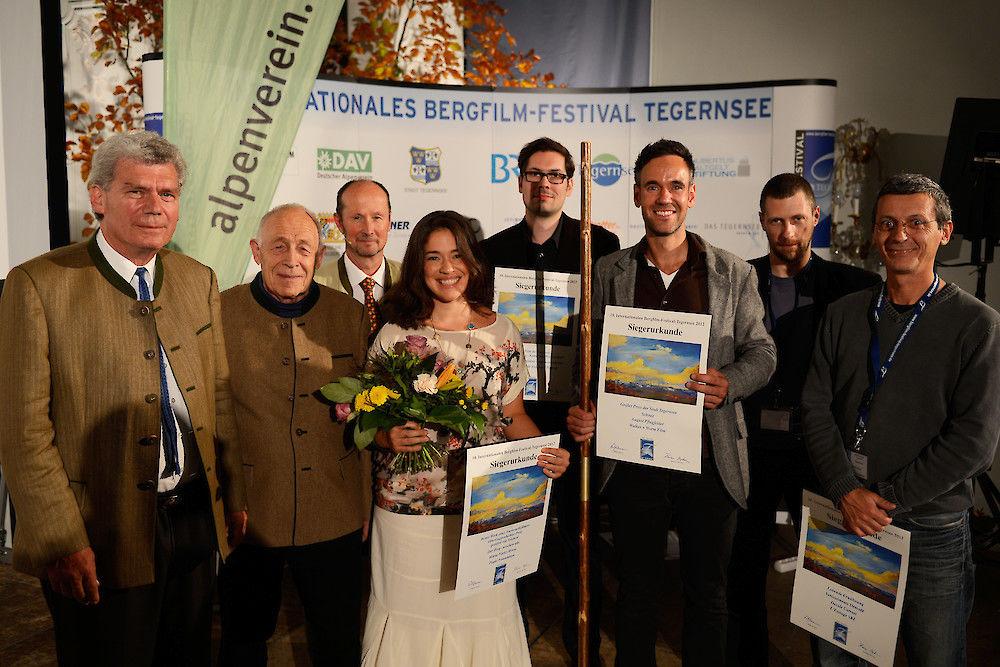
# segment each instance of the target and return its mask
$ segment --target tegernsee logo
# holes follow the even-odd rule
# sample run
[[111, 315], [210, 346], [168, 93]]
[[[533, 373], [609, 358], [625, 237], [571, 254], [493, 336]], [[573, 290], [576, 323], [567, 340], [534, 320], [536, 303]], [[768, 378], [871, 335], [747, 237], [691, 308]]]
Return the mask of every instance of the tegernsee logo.
[[604, 153], [593, 158], [591, 166], [591, 173], [592, 179], [597, 185], [606, 186], [610, 186], [618, 182], [624, 170], [619, 160], [615, 155]]
[[345, 150], [326, 148], [317, 148], [317, 170], [323, 171], [362, 173], [372, 173], [372, 153], [368, 151]]
[[439, 147], [425, 149], [423, 148], [411, 147], [410, 152], [411, 158], [410, 175], [411, 179], [425, 185], [440, 180], [441, 176], [441, 158], [442, 152]]

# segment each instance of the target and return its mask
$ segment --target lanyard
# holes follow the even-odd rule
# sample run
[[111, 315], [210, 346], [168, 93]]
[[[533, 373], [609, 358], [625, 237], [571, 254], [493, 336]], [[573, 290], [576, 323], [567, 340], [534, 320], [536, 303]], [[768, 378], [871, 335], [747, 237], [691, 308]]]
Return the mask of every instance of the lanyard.
[[940, 284], [940, 277], [935, 272], [932, 284], [917, 302], [909, 318], [898, 335], [884, 362], [880, 363], [880, 342], [878, 332], [878, 325], [887, 300], [887, 291], [885, 282], [882, 286], [873, 309], [873, 318], [870, 349], [870, 365], [873, 375], [873, 382], [864, 393], [858, 409], [858, 418], [853, 449], [858, 452], [866, 431], [866, 425], [874, 396], [892, 365], [904, 341], [912, 331], [930, 300], [937, 291]]

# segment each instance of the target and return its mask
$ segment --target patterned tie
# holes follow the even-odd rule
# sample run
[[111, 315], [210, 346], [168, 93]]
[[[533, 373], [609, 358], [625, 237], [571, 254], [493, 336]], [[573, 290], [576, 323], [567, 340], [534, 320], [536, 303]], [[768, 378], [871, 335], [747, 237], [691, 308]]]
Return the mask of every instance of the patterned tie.
[[369, 336], [372, 336], [377, 330], [379, 326], [379, 315], [377, 302], [374, 296], [374, 289], [375, 283], [374, 279], [370, 277], [366, 277], [360, 284], [365, 294], [365, 306], [370, 324]]
[[[180, 475], [180, 470], [177, 447], [177, 435], [174, 416], [171, 408], [162, 348], [160, 347], [159, 359], [161, 396], [160, 406], [161, 410], [161, 424], [163, 436], [166, 464], [163, 476], [168, 477], [175, 474]], [[139, 301], [148, 301], [152, 300], [146, 281], [147, 270], [143, 267], [137, 267], [136, 272], [138, 279]]]

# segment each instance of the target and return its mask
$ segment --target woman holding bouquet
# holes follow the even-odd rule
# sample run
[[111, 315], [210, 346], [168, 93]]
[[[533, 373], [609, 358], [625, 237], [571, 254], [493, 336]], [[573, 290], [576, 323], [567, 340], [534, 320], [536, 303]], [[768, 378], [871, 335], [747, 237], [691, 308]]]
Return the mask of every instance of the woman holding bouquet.
[[[376, 506], [372, 536], [372, 589], [363, 644], [363, 665], [482, 665], [490, 667], [530, 665], [529, 653], [512, 581], [457, 601], [453, 593], [465, 481], [465, 448], [472, 446], [541, 435], [524, 410], [522, 392], [527, 377], [521, 338], [511, 320], [490, 310], [492, 293], [469, 221], [454, 211], [436, 211], [422, 218], [412, 231], [399, 280], [386, 295], [381, 309], [388, 323], [374, 339], [371, 356], [402, 347], [421, 356], [436, 354], [441, 377], [450, 373], [449, 363], [473, 394], [468, 399], [479, 403], [487, 422], [479, 442], [470, 442], [453, 434], [428, 432], [421, 424], [411, 422], [376, 433], [374, 455]], [[399, 454], [419, 452], [430, 436], [443, 453], [430, 470], [411, 472], [392, 464]], [[537, 462], [551, 479], [560, 476], [570, 463], [567, 451], [557, 448], [544, 448]]]

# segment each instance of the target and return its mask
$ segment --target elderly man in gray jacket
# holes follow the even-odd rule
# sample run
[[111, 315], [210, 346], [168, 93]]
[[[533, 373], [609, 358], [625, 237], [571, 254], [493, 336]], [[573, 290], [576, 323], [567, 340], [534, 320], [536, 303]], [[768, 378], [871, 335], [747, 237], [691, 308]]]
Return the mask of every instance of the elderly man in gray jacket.
[[[682, 659], [685, 665], [720, 665], [725, 663], [726, 619], [726, 574], [734, 532], [737, 506], [745, 507], [749, 484], [745, 423], [740, 400], [765, 385], [776, 367], [776, 349], [763, 324], [764, 312], [752, 266], [730, 253], [713, 247], [684, 227], [687, 210], [695, 204], [694, 163], [690, 151], [677, 141], [659, 140], [644, 147], [635, 163], [634, 203], [642, 212], [647, 234], [637, 245], [602, 258], [595, 267], [593, 311], [598, 332], [602, 327], [604, 305], [613, 305], [712, 314], [707, 372], [693, 374], [687, 387], [705, 393], [701, 475], [616, 461], [606, 461], [604, 489], [609, 503], [619, 580], [616, 620], [616, 665], [654, 665], [658, 599], [663, 587], [663, 561], [667, 530], [674, 519], [680, 536], [684, 608]], [[574, 405], [566, 421], [570, 431], [578, 441], [594, 435], [597, 414]]]

